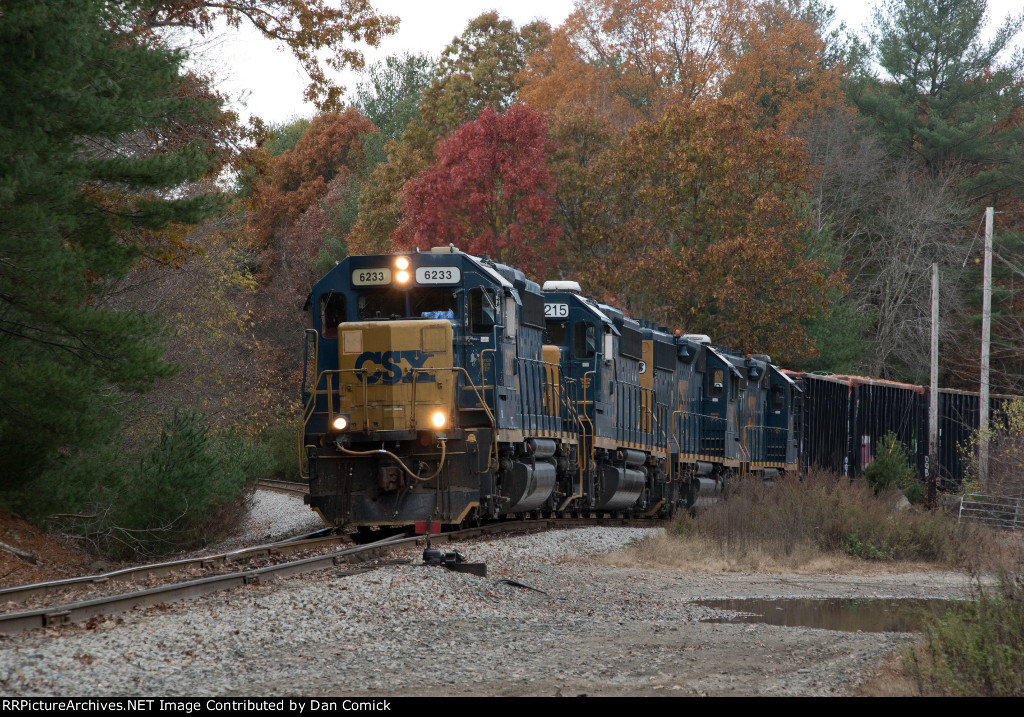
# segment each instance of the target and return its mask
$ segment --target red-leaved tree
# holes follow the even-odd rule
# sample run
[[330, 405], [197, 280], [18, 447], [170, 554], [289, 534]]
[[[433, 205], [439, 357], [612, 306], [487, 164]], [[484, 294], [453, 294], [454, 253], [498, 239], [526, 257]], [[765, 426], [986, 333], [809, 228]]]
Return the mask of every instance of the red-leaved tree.
[[552, 274], [556, 265], [556, 248], [561, 229], [551, 220], [555, 206], [553, 196], [554, 184], [548, 168], [547, 129], [541, 115], [523, 105], [515, 105], [502, 114], [488, 107], [476, 121], [466, 124], [437, 146], [434, 164], [403, 185], [404, 218], [392, 237], [397, 250], [450, 244], [475, 254], [485, 254], [523, 270], [529, 276], [537, 278]]

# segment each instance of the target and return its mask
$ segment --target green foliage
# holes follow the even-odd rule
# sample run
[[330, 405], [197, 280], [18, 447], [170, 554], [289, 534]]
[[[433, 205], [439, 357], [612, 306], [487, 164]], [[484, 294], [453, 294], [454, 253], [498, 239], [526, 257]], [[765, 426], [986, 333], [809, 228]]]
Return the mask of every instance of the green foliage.
[[276, 125], [272, 125], [268, 128], [271, 134], [263, 146], [267, 153], [274, 157], [278, 156], [288, 151], [294, 150], [295, 146], [305, 133], [311, 121], [306, 118], [297, 118], [289, 122]]
[[420, 116], [418, 105], [423, 89], [429, 85], [435, 66], [433, 60], [425, 55], [406, 52], [399, 56], [388, 56], [383, 63], [374, 63], [366, 72], [362, 81], [357, 86], [354, 103], [378, 130], [382, 141], [398, 140], [411, 120]]
[[91, 528], [90, 536], [101, 553], [114, 556], [161, 554], [204, 544], [232, 526], [231, 518], [239, 517], [245, 506], [245, 496], [255, 480], [264, 474], [270, 452], [240, 437], [227, 434], [211, 435], [203, 419], [196, 414], [175, 411], [173, 418], [165, 423], [158, 440], [136, 463], [117, 475], [105, 494], [108, 508]]
[[300, 480], [299, 469], [299, 456], [297, 440], [297, 433], [300, 425], [293, 416], [292, 420], [282, 419], [263, 433], [262, 440], [269, 454], [269, 461], [266, 474], [284, 480]]
[[980, 580], [976, 581], [973, 600], [958, 603], [943, 618], [930, 621], [925, 627], [927, 641], [926, 650], [904, 652], [904, 663], [915, 677], [922, 692], [966, 696], [1024, 696], [1024, 682], [1020, 679], [1024, 671], [1024, 571], [1018, 570], [1003, 572], [995, 589], [983, 587]]
[[[158, 437], [129, 450], [114, 440], [62, 458], [46, 471], [33, 478], [23, 491], [2, 495], [3, 508], [20, 512], [33, 520], [81, 536], [101, 555], [118, 558], [159, 555], [200, 546], [233, 530], [244, 515], [248, 496], [257, 479], [273, 474], [272, 449], [235, 433], [209, 431], [207, 419], [195, 413], [175, 411], [173, 417], [164, 422]], [[291, 464], [296, 463], [293, 435]]]
[[922, 505], [925, 503], [926, 497], [924, 486], [921, 482], [915, 481], [908, 486], [904, 491], [904, 495], [911, 504], [916, 505]]
[[894, 488], [902, 490], [908, 488], [914, 479], [915, 473], [911, 467], [907, 449], [894, 433], [889, 432], [883, 438], [875, 457], [864, 470], [864, 477], [868, 485], [877, 493]]
[[420, 109], [425, 124], [438, 136], [445, 136], [478, 117], [488, 106], [497, 110], [507, 110], [515, 101], [519, 86], [519, 76], [529, 55], [550, 43], [551, 29], [544, 21], [534, 21], [519, 28], [510, 20], [501, 18], [496, 11], [488, 11], [471, 20], [462, 34], [452, 40], [442, 52], [431, 85], [424, 90]]
[[1020, 189], [1020, 148], [1024, 139], [1020, 122], [1012, 119], [1024, 105], [1024, 87], [1017, 76], [1015, 62], [1001, 59], [1024, 24], [1024, 16], [1004, 19], [989, 41], [982, 41], [988, 0], [888, 0], [875, 14], [871, 44], [875, 59], [885, 72], [886, 78], [859, 86], [853, 97], [862, 112], [875, 120], [878, 132], [892, 149], [921, 160], [931, 173], [941, 174], [961, 164], [970, 167], [970, 191], [978, 197], [989, 195], [1009, 187]]
[[860, 313], [847, 296], [836, 290], [836, 295], [831, 304], [831, 313], [824, 317], [820, 315], [808, 323], [807, 333], [814, 341], [819, 355], [796, 361], [789, 367], [795, 370], [811, 372], [820, 371], [842, 374], [853, 374], [867, 348], [865, 338], [873, 319], [871, 313]]
[[213, 153], [198, 141], [176, 150], [160, 140], [178, 121], [187, 122], [205, 110], [216, 111], [220, 101], [183, 100], [182, 53], [136, 42], [116, 29], [136, 7], [133, 3], [110, 4], [99, 0], [5, 1], [0, 22], [0, 230], [0, 389], [5, 407], [0, 424], [0, 470], [8, 489], [15, 489], [112, 435], [118, 424], [115, 406], [119, 391], [139, 391], [174, 370], [161, 362], [157, 322], [136, 312], [105, 309], [103, 297], [132, 267], [140, 252], [138, 245], [121, 239], [174, 222], [191, 223], [203, 218], [213, 204], [205, 195], [170, 200], [171, 190], [204, 175]]

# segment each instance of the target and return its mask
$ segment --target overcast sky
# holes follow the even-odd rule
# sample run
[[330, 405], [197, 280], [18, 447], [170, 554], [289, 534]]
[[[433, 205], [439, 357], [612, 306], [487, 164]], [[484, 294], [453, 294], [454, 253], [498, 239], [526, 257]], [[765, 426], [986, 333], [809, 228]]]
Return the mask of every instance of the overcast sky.
[[[245, 28], [239, 31], [224, 32], [199, 51], [204, 59], [200, 62], [220, 79], [219, 89], [233, 99], [244, 117], [254, 114], [270, 122], [281, 123], [296, 117], [313, 116], [315, 109], [301, 100], [308, 79], [288, 50], [278, 48], [255, 31]], [[456, 36], [461, 34], [469, 20], [490, 9], [496, 9], [519, 26], [534, 19], [543, 18], [554, 27], [560, 25], [572, 10], [574, 0], [519, 0], [515, 1], [457, 0], [435, 3], [418, 0], [373, 0], [378, 12], [402, 18], [398, 33], [384, 39], [378, 48], [363, 47], [368, 65], [387, 56], [407, 51], [437, 55]], [[848, 0], [837, 4], [837, 17], [853, 29], [860, 29], [868, 18], [874, 3], [861, 0]], [[1020, 12], [1020, 0], [989, 0], [990, 17], [998, 22], [1010, 11]], [[359, 78], [353, 72], [337, 78], [348, 90], [353, 90]]]

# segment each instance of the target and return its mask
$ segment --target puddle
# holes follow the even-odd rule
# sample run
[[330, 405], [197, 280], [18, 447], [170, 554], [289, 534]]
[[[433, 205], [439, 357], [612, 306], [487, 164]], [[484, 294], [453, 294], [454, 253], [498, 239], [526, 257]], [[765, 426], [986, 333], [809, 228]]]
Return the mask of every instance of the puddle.
[[702, 622], [729, 623], [759, 623], [791, 627], [805, 627], [854, 632], [913, 632], [921, 630], [925, 616], [941, 616], [953, 605], [953, 601], [942, 599], [894, 599], [836, 598], [825, 599], [790, 598], [786, 599], [724, 599], [695, 601], [700, 605], [720, 610], [734, 611], [741, 614], [707, 619]]

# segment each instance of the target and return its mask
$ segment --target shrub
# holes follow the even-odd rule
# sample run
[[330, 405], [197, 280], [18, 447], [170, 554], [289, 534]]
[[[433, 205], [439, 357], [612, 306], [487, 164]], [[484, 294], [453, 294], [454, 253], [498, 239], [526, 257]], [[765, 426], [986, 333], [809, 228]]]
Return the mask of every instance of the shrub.
[[1005, 495], [1024, 495], [1024, 401], [1014, 400], [1006, 404], [993, 415], [988, 433], [989, 447], [989, 472], [983, 485], [979, 474], [978, 449], [981, 439], [981, 432], [976, 430], [960, 449], [965, 461], [965, 473], [961, 492], [981, 492]]
[[906, 489], [913, 483], [915, 476], [915, 471], [911, 468], [907, 449], [893, 432], [888, 432], [883, 438], [877, 454], [864, 470], [864, 478], [876, 493], [893, 488]]
[[265, 431], [262, 437], [268, 450], [269, 460], [266, 473], [284, 480], [300, 481], [299, 466], [299, 456], [297, 444], [298, 421], [285, 419], [278, 422]]
[[974, 600], [959, 603], [943, 617], [928, 622], [925, 627], [926, 649], [918, 651], [907, 650], [904, 654], [904, 663], [915, 677], [921, 692], [970, 696], [1024, 696], [1024, 613], [1024, 572], [1019, 565], [1015, 571], [1002, 572], [996, 589], [985, 588], [977, 578], [974, 582]]
[[83, 526], [89, 540], [101, 554], [121, 558], [130, 556], [157, 555], [197, 546], [222, 535], [232, 528], [244, 514], [253, 485], [269, 461], [269, 451], [240, 436], [228, 434], [212, 434], [199, 414], [176, 411], [172, 419], [165, 422], [158, 441], [136, 462], [112, 478], [97, 502], [104, 507]]

